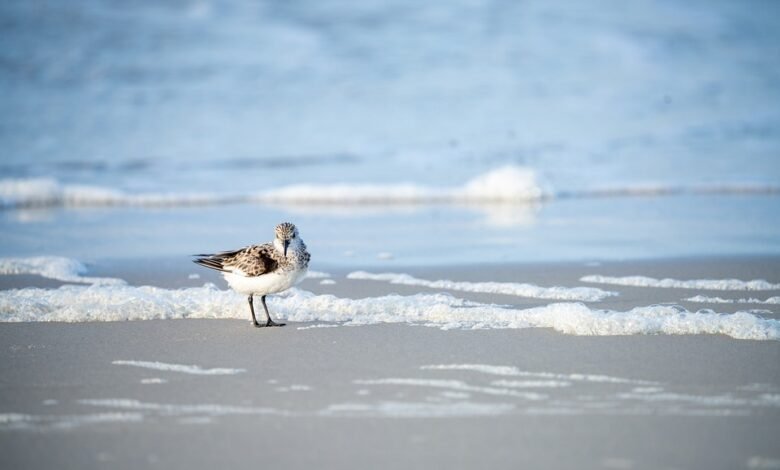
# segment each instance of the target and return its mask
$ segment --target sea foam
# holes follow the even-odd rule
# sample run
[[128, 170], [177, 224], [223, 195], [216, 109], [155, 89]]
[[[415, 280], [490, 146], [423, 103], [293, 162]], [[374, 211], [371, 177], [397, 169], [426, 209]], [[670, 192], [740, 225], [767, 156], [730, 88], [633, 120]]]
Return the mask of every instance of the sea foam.
[[729, 299], [718, 297], [712, 297], [699, 295], [684, 299], [686, 301], [700, 303], [741, 304], [758, 304], [771, 305], [780, 304], [780, 296], [769, 297], [765, 300], [761, 300], [756, 298], [749, 298]]
[[394, 284], [426, 287], [430, 288], [479, 293], [488, 293], [542, 299], [588, 301], [593, 302], [602, 300], [607, 297], [619, 295], [616, 293], [588, 287], [577, 287], [573, 288], [561, 287], [542, 287], [525, 283], [499, 282], [473, 282], [442, 280], [433, 281], [414, 277], [408, 274], [400, 273], [383, 273], [375, 274], [362, 271], [348, 273], [347, 279], [363, 280], [384, 281]]
[[320, 416], [374, 417], [393, 418], [440, 418], [502, 415], [513, 410], [516, 405], [505, 403], [482, 403], [466, 402], [444, 403], [414, 402], [400, 402], [390, 401], [377, 403], [342, 403], [330, 405], [319, 413]]
[[441, 388], [453, 391], [503, 396], [510, 396], [527, 400], [542, 400], [548, 398], [547, 395], [531, 392], [522, 392], [508, 388], [488, 387], [470, 385], [462, 381], [458, 380], [424, 379], [414, 378], [384, 378], [380, 379], [364, 379], [354, 380], [353, 383], [360, 385], [391, 385], [420, 387]]
[[570, 381], [600, 383], [620, 383], [649, 385], [656, 384], [656, 382], [602, 375], [574, 373], [572, 374], [566, 374], [546, 372], [528, 371], [521, 370], [514, 366], [479, 364], [440, 364], [438, 365], [426, 365], [419, 368], [423, 370], [439, 370], [472, 371], [492, 375], [507, 377], [518, 377], [562, 381], [562, 383], [569, 383]]
[[[564, 334], [582, 335], [687, 334], [722, 334], [741, 339], [780, 340], [780, 321], [742, 311], [732, 314], [720, 314], [709, 311], [690, 312], [678, 306], [656, 305], [637, 307], [627, 311], [592, 309], [581, 303], [555, 303], [536, 308], [516, 309], [468, 301], [444, 294], [391, 295], [359, 299], [340, 298], [330, 295], [318, 295], [298, 289], [292, 289], [284, 294], [269, 298], [270, 308], [279, 318], [295, 322], [339, 322], [348, 325], [369, 325], [383, 323], [403, 323], [418, 324], [446, 329], [523, 328], [552, 328]], [[111, 321], [174, 318], [249, 318], [245, 300], [231, 291], [217, 289], [213, 284], [200, 287], [174, 290], [147, 286], [137, 287], [124, 285], [104, 286], [62, 286], [56, 289], [27, 288], [0, 292], [0, 321], [12, 322], [31, 321]]]
[[581, 278], [582, 282], [613, 285], [641, 287], [666, 288], [691, 289], [714, 290], [742, 290], [753, 291], [776, 290], [780, 290], [780, 284], [775, 284], [762, 280], [757, 280], [745, 281], [733, 279], [710, 280], [712, 279], [695, 280], [659, 279], [643, 276], [636, 276], [614, 277], [598, 275], [589, 275]]
[[233, 375], [246, 372], [246, 369], [232, 368], [218, 368], [204, 369], [196, 365], [191, 365], [173, 364], [154, 361], [116, 360], [111, 363], [117, 365], [123, 365], [143, 368], [161, 371], [168, 371], [196, 375]]
[[15, 258], [0, 258], [0, 275], [19, 274], [31, 274], [65, 282], [70, 282], [103, 285], [115, 285], [126, 284], [123, 280], [114, 278], [88, 277], [82, 275], [88, 270], [81, 262], [69, 258], [54, 256], [37, 256], [39, 257]]

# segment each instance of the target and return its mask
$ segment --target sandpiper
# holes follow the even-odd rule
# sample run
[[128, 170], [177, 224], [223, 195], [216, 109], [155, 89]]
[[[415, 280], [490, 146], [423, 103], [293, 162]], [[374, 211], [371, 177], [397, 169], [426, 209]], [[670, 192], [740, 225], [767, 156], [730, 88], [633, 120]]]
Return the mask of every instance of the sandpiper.
[[[266, 295], [277, 293], [286, 290], [301, 281], [306, 275], [310, 256], [303, 241], [299, 236], [297, 228], [292, 223], [284, 222], [276, 226], [274, 240], [269, 243], [248, 246], [237, 250], [220, 252], [215, 254], [204, 254], [196, 255], [195, 263], [221, 272], [230, 287], [237, 292], [248, 296], [248, 301], [254, 327], [269, 326], [284, 326], [284, 323], [276, 323], [271, 318], [265, 301]], [[258, 323], [256, 319], [253, 304], [253, 295], [260, 295], [266, 316], [265, 326]]]

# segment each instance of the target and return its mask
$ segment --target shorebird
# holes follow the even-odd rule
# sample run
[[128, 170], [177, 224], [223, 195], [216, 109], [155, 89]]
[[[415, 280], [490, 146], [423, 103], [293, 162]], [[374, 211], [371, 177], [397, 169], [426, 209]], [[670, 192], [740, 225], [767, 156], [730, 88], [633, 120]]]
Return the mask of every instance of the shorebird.
[[[258, 245], [251, 245], [237, 250], [220, 252], [215, 254], [199, 254], [193, 262], [206, 267], [220, 271], [230, 287], [237, 292], [248, 296], [248, 301], [254, 327], [284, 326], [284, 323], [276, 323], [271, 319], [265, 299], [267, 295], [284, 291], [301, 281], [306, 275], [310, 256], [303, 241], [299, 236], [297, 228], [292, 223], [284, 222], [276, 226], [274, 241]], [[257, 322], [253, 305], [253, 295], [260, 295], [266, 316], [265, 326]]]

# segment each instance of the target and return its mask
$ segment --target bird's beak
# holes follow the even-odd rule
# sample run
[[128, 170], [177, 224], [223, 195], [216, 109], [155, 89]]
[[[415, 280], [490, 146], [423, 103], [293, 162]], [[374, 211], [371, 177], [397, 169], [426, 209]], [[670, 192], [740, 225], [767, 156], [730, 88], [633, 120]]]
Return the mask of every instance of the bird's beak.
[[290, 241], [288, 240], [284, 240], [283, 243], [283, 250], [284, 256], [286, 259], [288, 247], [290, 243]]

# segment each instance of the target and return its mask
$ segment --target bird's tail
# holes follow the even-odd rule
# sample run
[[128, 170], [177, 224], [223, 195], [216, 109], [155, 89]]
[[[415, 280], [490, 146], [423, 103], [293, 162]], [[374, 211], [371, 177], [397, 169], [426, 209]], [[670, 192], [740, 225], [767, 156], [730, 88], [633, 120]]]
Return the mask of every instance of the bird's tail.
[[191, 260], [195, 263], [208, 268], [223, 272], [227, 272], [224, 268], [224, 263], [223, 265], [224, 258], [217, 254], [198, 254], [196, 255], [191, 255], [197, 258]]

